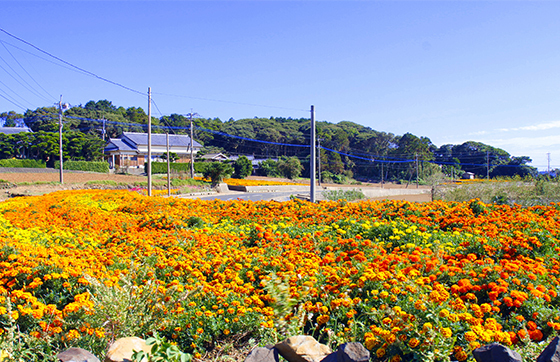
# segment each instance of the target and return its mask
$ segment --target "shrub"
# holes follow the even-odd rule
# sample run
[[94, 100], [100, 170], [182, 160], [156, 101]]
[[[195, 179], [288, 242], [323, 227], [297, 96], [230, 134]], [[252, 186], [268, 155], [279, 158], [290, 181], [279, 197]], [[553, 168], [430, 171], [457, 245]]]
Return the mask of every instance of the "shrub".
[[283, 157], [278, 161], [277, 166], [278, 170], [283, 177], [290, 179], [294, 179], [300, 176], [303, 169], [303, 167], [301, 163], [297, 157], [293, 156], [288, 158], [287, 157]]
[[252, 164], [249, 159], [245, 156], [241, 155], [235, 162], [233, 166], [234, 168], [234, 175], [233, 173], [234, 178], [238, 178], [241, 179], [245, 178], [251, 174], [252, 172]]
[[0, 160], [0, 167], [19, 168], [46, 168], [46, 164], [42, 160], [28, 159], [2, 159], [4, 160]]
[[213, 186], [214, 186], [221, 182], [225, 178], [230, 176], [233, 172], [233, 167], [228, 163], [217, 162], [209, 163], [203, 174], [205, 178], [210, 178]]
[[[71, 170], [92, 172], [105, 173], [109, 173], [109, 165], [107, 162], [99, 161], [74, 161], [71, 160], [63, 162], [63, 170]], [[56, 160], [55, 165], [55, 169], [60, 169], [60, 162]]]

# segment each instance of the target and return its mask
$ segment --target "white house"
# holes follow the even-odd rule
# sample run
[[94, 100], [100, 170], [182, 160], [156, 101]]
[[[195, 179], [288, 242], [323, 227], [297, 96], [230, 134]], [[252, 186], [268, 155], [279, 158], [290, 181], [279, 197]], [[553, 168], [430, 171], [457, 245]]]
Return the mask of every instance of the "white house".
[[[148, 146], [148, 133], [123, 132], [120, 138], [110, 139], [105, 147], [104, 152], [112, 169], [116, 166], [123, 167], [144, 168], [144, 163], [147, 162]], [[177, 154], [179, 158], [176, 162], [190, 162], [191, 152], [191, 140], [189, 136], [185, 135], [169, 135], [169, 152]], [[160, 160], [162, 155], [167, 152], [166, 134], [151, 134], [151, 149], [152, 161]], [[202, 147], [202, 145], [193, 140], [192, 145], [192, 154], [195, 155]]]

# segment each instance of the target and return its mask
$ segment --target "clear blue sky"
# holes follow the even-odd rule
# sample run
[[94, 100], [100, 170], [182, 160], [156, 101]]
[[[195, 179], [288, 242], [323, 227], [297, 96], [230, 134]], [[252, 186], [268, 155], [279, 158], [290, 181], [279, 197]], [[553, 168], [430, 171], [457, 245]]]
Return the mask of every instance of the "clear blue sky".
[[77, 106], [92, 100], [108, 99], [118, 106], [147, 108], [147, 88], [151, 86], [156, 107], [153, 116], [195, 112], [204, 117], [226, 119], [279, 116], [298, 118], [309, 117], [310, 104], [316, 106], [316, 119], [335, 123], [345, 120], [400, 135], [407, 132], [430, 138], [436, 146], [473, 140], [503, 148], [514, 156], [529, 156], [540, 170], [546, 169], [549, 152], [552, 167], [560, 167], [560, 1], [307, 1], [8, 1], [0, 0], [0, 28], [76, 66], [144, 94], [139, 94], [73, 69], [0, 32], [0, 112], [12, 110], [19, 112], [53, 104], [63, 95], [63, 101]]

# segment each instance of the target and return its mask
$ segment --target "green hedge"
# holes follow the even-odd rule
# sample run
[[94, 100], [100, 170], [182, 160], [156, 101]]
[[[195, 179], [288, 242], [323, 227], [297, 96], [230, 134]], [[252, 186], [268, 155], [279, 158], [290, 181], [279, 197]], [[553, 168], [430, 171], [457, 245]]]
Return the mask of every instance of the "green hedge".
[[[167, 162], [153, 162], [151, 163], [152, 169], [152, 174], [166, 174], [167, 172]], [[170, 169], [175, 172], [190, 172], [191, 168], [190, 163], [172, 163], [174, 162], [170, 163]], [[145, 171], [147, 168], [147, 163], [145, 163]]]
[[[64, 161], [63, 166], [63, 170], [70, 170], [83, 171], [103, 173], [109, 173], [109, 165], [107, 162], [99, 161], [98, 162], [94, 161], [74, 161], [68, 160], [70, 161]], [[56, 160], [55, 165], [55, 169], [60, 169], [60, 162]]]
[[1, 160], [0, 161], [0, 167], [19, 168], [46, 168], [46, 163], [40, 160], [30, 159], [3, 159]]

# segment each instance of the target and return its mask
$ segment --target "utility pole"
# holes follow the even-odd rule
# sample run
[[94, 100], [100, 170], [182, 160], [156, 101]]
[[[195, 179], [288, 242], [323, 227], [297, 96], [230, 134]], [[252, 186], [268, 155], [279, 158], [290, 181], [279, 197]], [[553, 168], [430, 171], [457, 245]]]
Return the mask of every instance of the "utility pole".
[[419, 188], [419, 166], [418, 157], [418, 153], [415, 153], [416, 172], [416, 188]]
[[551, 161], [550, 155], [552, 154], [548, 153], [547, 154], [547, 159], [548, 163], [547, 170], [547, 175], [550, 176], [550, 159]]
[[321, 138], [317, 138], [318, 148], [318, 152], [317, 150], [318, 156], [317, 158], [318, 162], [318, 185], [321, 186], [321, 150], [320, 141], [322, 141], [322, 139]]
[[381, 162], [381, 188], [384, 188], [384, 162]]
[[194, 179], [194, 173], [195, 175], [194, 168], [194, 160], [193, 141], [194, 134], [193, 125], [193, 113], [191, 108], [191, 111], [189, 115], [190, 121], [190, 143], [191, 163], [191, 179]]
[[152, 88], [148, 87], [148, 158], [147, 163], [148, 185], [148, 196], [152, 196], [152, 179], [151, 158], [152, 145], [151, 138], [151, 89]]
[[63, 114], [62, 105], [62, 95], [60, 96], [59, 107], [59, 157], [60, 179], [60, 183], [63, 184], [63, 145], [62, 132], [63, 128], [62, 117], [63, 117], [62, 112]]
[[315, 106], [311, 105], [311, 125], [310, 144], [311, 148], [310, 152], [310, 202], [315, 203], [315, 193], [316, 171], [316, 137], [315, 112], [314, 107]]
[[170, 196], [170, 156], [169, 137], [169, 133], [166, 133], [166, 139], [167, 159], [167, 192], [169, 198]]

